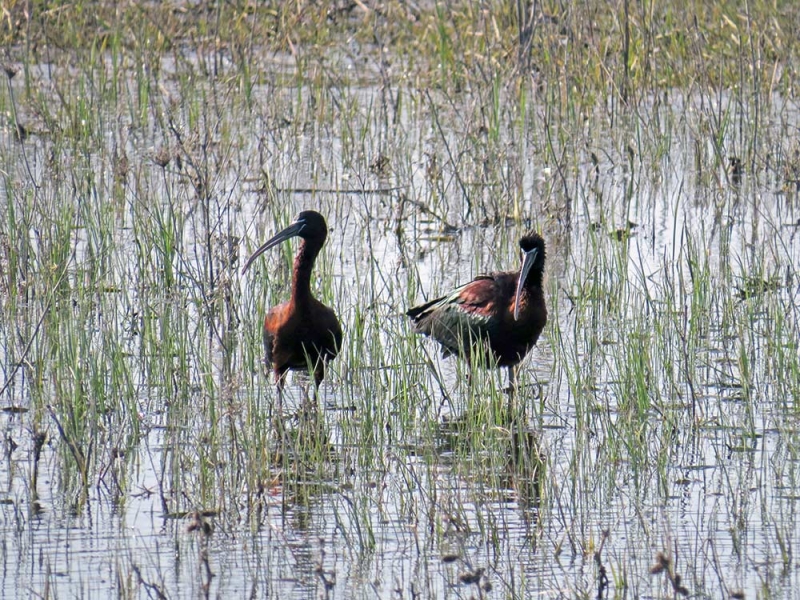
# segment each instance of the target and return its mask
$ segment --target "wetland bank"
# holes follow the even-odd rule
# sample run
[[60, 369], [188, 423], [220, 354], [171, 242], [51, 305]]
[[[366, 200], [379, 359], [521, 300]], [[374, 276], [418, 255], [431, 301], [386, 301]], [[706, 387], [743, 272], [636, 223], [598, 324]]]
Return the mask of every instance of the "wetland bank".
[[[54, 6], [11, 1], [3, 12], [0, 257], [0, 348], [4, 450], [0, 595], [7, 597], [499, 598], [790, 597], [797, 588], [799, 353], [798, 349], [798, 198], [797, 9], [793, 3], [651, 3], [355, 2], [127, 6], [100, 2]], [[516, 268], [519, 237], [532, 229], [545, 237], [548, 325], [518, 372], [517, 395], [509, 409], [505, 374], [441, 358], [436, 345], [414, 335], [404, 311], [483, 272]], [[276, 390], [264, 372], [260, 329], [265, 309], [287, 299], [294, 245], [283, 244], [241, 277], [245, 257], [305, 209], [319, 210], [332, 228], [314, 271], [313, 293], [336, 310], [344, 330], [344, 347], [328, 368], [315, 411], [305, 401], [306, 379], [290, 377], [281, 414], [275, 410]]]

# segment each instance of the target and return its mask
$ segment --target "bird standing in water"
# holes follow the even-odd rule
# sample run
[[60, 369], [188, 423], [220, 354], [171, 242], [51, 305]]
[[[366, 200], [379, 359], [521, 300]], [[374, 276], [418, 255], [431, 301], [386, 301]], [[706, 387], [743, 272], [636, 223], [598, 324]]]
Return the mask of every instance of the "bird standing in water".
[[547, 321], [547, 312], [542, 286], [545, 257], [545, 242], [539, 234], [532, 233], [520, 238], [522, 265], [518, 272], [499, 272], [479, 276], [470, 282], [457, 288], [447, 295], [410, 309], [406, 314], [413, 320], [416, 331], [431, 337], [441, 344], [443, 355], [459, 355], [470, 364], [478, 352], [487, 366], [508, 367], [511, 390], [515, 384], [514, 368], [536, 343]]
[[324, 217], [316, 211], [302, 211], [294, 223], [270, 239], [255, 251], [244, 266], [242, 273], [246, 272], [255, 259], [267, 250], [284, 241], [296, 236], [303, 240], [294, 261], [291, 296], [289, 300], [270, 309], [265, 316], [263, 337], [267, 361], [272, 367], [279, 392], [282, 391], [287, 371], [312, 369], [317, 388], [324, 378], [326, 363], [336, 357], [341, 347], [343, 335], [339, 321], [334, 311], [313, 297], [310, 286], [312, 270], [316, 259], [327, 237], [328, 230]]

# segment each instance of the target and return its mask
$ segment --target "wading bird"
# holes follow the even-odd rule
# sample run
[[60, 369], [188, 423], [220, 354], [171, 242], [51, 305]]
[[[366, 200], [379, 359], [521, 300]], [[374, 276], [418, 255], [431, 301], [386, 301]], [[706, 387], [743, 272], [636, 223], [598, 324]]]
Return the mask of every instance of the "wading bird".
[[515, 383], [514, 368], [536, 343], [547, 321], [547, 312], [542, 286], [545, 257], [545, 242], [539, 234], [532, 233], [520, 238], [522, 264], [519, 272], [499, 272], [479, 276], [470, 282], [457, 288], [447, 295], [410, 309], [406, 314], [414, 321], [416, 331], [431, 337], [441, 344], [443, 356], [457, 354], [469, 362], [478, 357], [488, 366], [508, 367], [510, 387], [513, 391]]
[[263, 336], [267, 362], [271, 363], [279, 393], [283, 387], [287, 370], [312, 370], [317, 388], [324, 378], [326, 363], [338, 354], [342, 341], [342, 329], [334, 311], [313, 297], [310, 287], [312, 270], [316, 259], [326, 239], [328, 231], [324, 217], [316, 211], [302, 211], [294, 223], [270, 239], [255, 251], [244, 266], [242, 273], [246, 272], [255, 259], [267, 250], [288, 239], [297, 236], [303, 239], [294, 262], [290, 300], [270, 309], [265, 316]]

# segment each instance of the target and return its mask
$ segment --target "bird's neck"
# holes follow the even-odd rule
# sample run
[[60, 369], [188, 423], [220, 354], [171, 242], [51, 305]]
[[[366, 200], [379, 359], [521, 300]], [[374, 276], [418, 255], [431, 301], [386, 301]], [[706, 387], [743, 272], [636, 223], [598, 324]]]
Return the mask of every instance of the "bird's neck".
[[531, 290], [543, 287], [542, 286], [543, 278], [543, 272], [539, 270], [532, 269], [527, 279], [525, 287]]
[[537, 290], [541, 290], [543, 279], [543, 272], [532, 270], [529, 274], [522, 288], [522, 293], [526, 295], [533, 293]]
[[311, 289], [311, 276], [315, 261], [320, 249], [304, 241], [301, 246], [295, 258], [294, 266], [292, 290], [292, 297], [296, 303], [306, 303], [312, 298]]

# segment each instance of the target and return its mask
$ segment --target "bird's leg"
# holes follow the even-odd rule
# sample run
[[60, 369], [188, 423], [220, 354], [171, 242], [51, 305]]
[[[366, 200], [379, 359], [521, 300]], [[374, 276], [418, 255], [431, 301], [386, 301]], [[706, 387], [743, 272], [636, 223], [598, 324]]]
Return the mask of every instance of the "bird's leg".
[[510, 395], [508, 396], [514, 396], [516, 389], [516, 375], [514, 366], [508, 366], [508, 386], [504, 391]]
[[277, 395], [277, 408], [279, 415], [279, 419], [282, 415], [283, 401], [283, 393], [285, 385], [286, 373], [276, 369], [274, 373]]
[[286, 431], [283, 416], [283, 395], [286, 377], [286, 373], [275, 368], [274, 374], [277, 397], [274, 414], [271, 415], [272, 424], [280, 442], [280, 454], [285, 455], [287, 446]]
[[516, 390], [516, 374], [514, 366], [508, 366], [509, 380], [509, 384], [507, 390], [509, 396], [508, 407], [508, 417], [510, 424], [514, 419], [514, 402]]
[[[319, 393], [319, 389], [321, 382], [324, 377], [324, 367], [320, 368], [320, 363], [315, 364], [309, 364], [309, 378], [313, 377], [310, 382], [306, 380], [302, 387], [303, 393], [303, 397], [300, 408], [300, 415], [310, 414], [315, 411], [318, 403]], [[309, 388], [313, 386], [313, 390]]]
[[318, 404], [319, 398], [319, 390], [325, 375], [325, 365], [322, 359], [319, 359], [314, 369], [314, 402]]
[[278, 396], [278, 400], [276, 408], [275, 423], [279, 426], [282, 431], [283, 427], [283, 391], [286, 386], [286, 371], [280, 371], [275, 368], [275, 390]]
[[316, 382], [316, 377], [311, 381], [305, 381], [303, 388], [303, 399], [301, 407], [301, 411], [306, 412], [311, 412], [315, 410], [318, 402], [319, 388], [319, 384]]
[[314, 402], [319, 402], [319, 388], [322, 384], [322, 380], [325, 379], [325, 364], [320, 359], [319, 363], [314, 370]]

